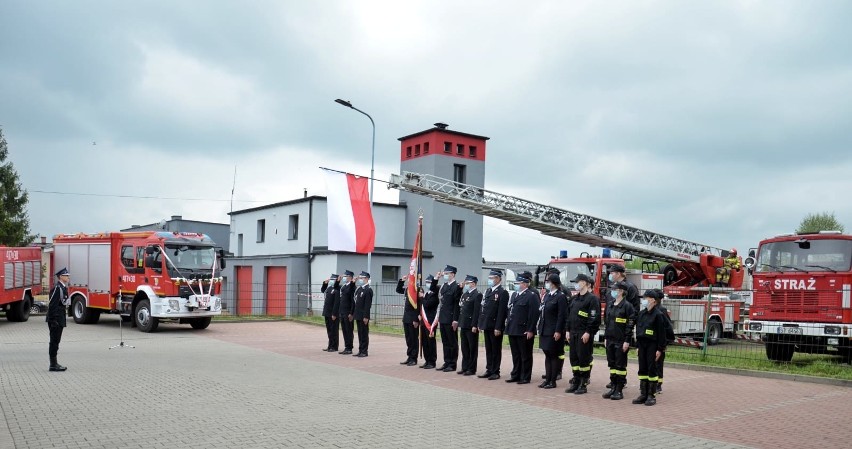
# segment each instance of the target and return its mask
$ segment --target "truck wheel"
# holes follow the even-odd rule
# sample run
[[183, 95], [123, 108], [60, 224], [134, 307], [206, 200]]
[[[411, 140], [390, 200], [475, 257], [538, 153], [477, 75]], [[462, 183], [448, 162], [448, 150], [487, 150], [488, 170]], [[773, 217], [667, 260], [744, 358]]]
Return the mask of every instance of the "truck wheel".
[[708, 344], [712, 346], [713, 345], [717, 345], [722, 337], [722, 326], [721, 322], [715, 320], [711, 320], [708, 324]]
[[794, 346], [792, 343], [770, 342], [766, 342], [765, 346], [767, 358], [770, 360], [780, 362], [791, 362], [794, 352]]
[[85, 301], [83, 297], [79, 295], [75, 295], [71, 302], [72, 316], [75, 323], [80, 324], [87, 324], [90, 318], [89, 316], [88, 309], [85, 304]]
[[31, 312], [32, 298], [27, 294], [23, 300], [12, 303], [7, 310], [7, 319], [11, 322], [24, 322], [28, 320]]
[[155, 331], [157, 328], [159, 323], [159, 319], [151, 316], [150, 300], [146, 299], [142, 299], [137, 305], [134, 312], [134, 317], [136, 324], [140, 331], [148, 333]]
[[205, 329], [210, 325], [212, 317], [204, 317], [202, 318], [198, 318], [191, 320], [190, 324], [193, 329], [201, 330]]
[[662, 270], [663, 278], [663, 286], [667, 286], [675, 282], [678, 276], [676, 268], [670, 264], [665, 266]]

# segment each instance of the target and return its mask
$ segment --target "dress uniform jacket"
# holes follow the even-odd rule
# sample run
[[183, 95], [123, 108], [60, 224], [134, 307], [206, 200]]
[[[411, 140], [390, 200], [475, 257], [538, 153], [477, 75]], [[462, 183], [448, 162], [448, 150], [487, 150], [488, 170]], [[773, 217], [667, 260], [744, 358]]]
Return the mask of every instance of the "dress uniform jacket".
[[336, 282], [333, 287], [325, 287], [324, 296], [325, 294], [322, 316], [325, 317], [340, 317], [340, 289]]
[[349, 282], [341, 286], [339, 294], [340, 296], [339, 309], [341, 316], [346, 317], [351, 314], [354, 314], [354, 294], [356, 290], [355, 282]]
[[535, 334], [536, 330], [540, 304], [539, 295], [532, 289], [529, 288], [518, 294], [510, 301], [507, 320], [505, 329], [505, 333], [510, 336], [520, 336], [527, 332]]
[[509, 293], [500, 285], [490, 288], [486, 291], [483, 297], [479, 319], [477, 327], [482, 330], [497, 330], [502, 332], [504, 330], [509, 299]]
[[399, 280], [397, 285], [396, 292], [399, 294], [405, 295], [404, 298], [404, 307], [402, 320], [404, 324], [405, 323], [410, 324], [418, 320], [419, 313], [418, 312], [418, 308], [412, 306], [411, 302], [408, 297], [407, 293], [407, 289], [405, 285], [404, 280]]
[[601, 323], [600, 310], [600, 299], [590, 291], [583, 295], [575, 295], [572, 300], [567, 319], [567, 331], [573, 334], [577, 333], [581, 334], [587, 332], [592, 336], [596, 333]]
[[437, 287], [431, 288], [424, 293], [424, 297], [422, 299], [422, 303], [423, 311], [426, 317], [430, 324], [434, 324], [437, 311], [440, 301], [437, 291]]
[[440, 324], [448, 326], [459, 319], [459, 303], [462, 293], [462, 287], [454, 280], [453, 282], [443, 284], [440, 289], [440, 303], [441, 305], [438, 319]]
[[[540, 317], [538, 326], [539, 336], [539, 346], [542, 350], [547, 351], [556, 350], [558, 345], [564, 346], [563, 342], [565, 331], [565, 326], [567, 310], [567, 300], [564, 294], [561, 290], [557, 290], [555, 293], [547, 292], [542, 300]], [[560, 340], [554, 340], [553, 335], [557, 332], [561, 334]]]
[[466, 293], [463, 293], [460, 300], [460, 312], [458, 321], [460, 329], [471, 329], [478, 326], [481, 310], [481, 304], [483, 295], [476, 288]]
[[626, 342], [632, 343], [633, 330], [636, 317], [636, 312], [632, 305], [624, 298], [617, 306], [614, 301], [610, 301], [607, 305], [604, 318], [605, 328], [605, 337], [608, 341], [622, 343]]
[[68, 298], [68, 288], [60, 282], [56, 282], [55, 286], [51, 292], [49, 299], [48, 308], [45, 321], [51, 326], [66, 327], [66, 308], [64, 304]]
[[355, 298], [353, 318], [358, 321], [362, 320], [365, 318], [370, 318], [370, 313], [373, 296], [373, 292], [369, 284], [358, 287], [355, 293]]

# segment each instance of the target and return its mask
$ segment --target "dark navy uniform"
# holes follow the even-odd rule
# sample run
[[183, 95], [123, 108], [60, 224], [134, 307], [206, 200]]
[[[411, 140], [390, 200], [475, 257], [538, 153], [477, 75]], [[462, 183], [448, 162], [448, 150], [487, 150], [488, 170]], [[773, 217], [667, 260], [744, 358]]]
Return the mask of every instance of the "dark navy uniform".
[[[547, 388], [554, 388], [557, 375], [561, 371], [564, 358], [560, 358], [560, 352], [564, 353], [565, 328], [567, 309], [567, 298], [560, 288], [552, 292], [548, 292], [544, 295], [540, 308], [540, 316], [538, 328], [539, 332], [539, 346], [545, 354], [545, 379], [540, 387]], [[559, 333], [559, 339], [554, 339], [555, 333]]]
[[[339, 339], [340, 315], [340, 288], [337, 284], [337, 275], [333, 274], [330, 281], [326, 281], [321, 289], [325, 295], [322, 315], [325, 319], [328, 341], [328, 347], [323, 351], [338, 351]], [[333, 281], [333, 285], [329, 286]]]
[[421, 331], [421, 342], [425, 363], [420, 367], [427, 369], [435, 368], [437, 357], [437, 346], [434, 331], [437, 327], [437, 323], [436, 316], [440, 301], [438, 294], [438, 284], [431, 275], [426, 280], [425, 286], [427, 290], [424, 292], [420, 302], [422, 315], [425, 319], [420, 327]]
[[[458, 323], [461, 330], [461, 342], [462, 364], [460, 373], [467, 376], [475, 374], [477, 369], [479, 336], [477, 327], [479, 320], [481, 304], [483, 295], [475, 287], [467, 292], [463, 293], [460, 299], [459, 307], [460, 311]], [[465, 282], [478, 282], [476, 277], [468, 276]], [[473, 332], [475, 328], [478, 332]]]
[[63, 331], [66, 326], [67, 307], [70, 301], [67, 287], [62, 281], [61, 276], [71, 276], [67, 269], [64, 268], [55, 274], [59, 278], [50, 293], [46, 318], [49, 329], [49, 345], [50, 371], [65, 371], [67, 368], [59, 364], [57, 360], [58, 349], [61, 339]]
[[[484, 333], [484, 339], [486, 358], [486, 372], [479, 377], [495, 380], [500, 377], [500, 368], [502, 361], [502, 344], [509, 299], [509, 294], [502, 285], [498, 285], [487, 289], [483, 297], [478, 327], [480, 331]], [[492, 274], [502, 277], [501, 273], [496, 274]]]
[[[440, 327], [444, 364], [437, 369], [448, 372], [456, 370], [459, 348], [458, 334], [457, 330], [453, 329], [453, 323], [458, 323], [459, 311], [459, 300], [462, 294], [462, 288], [454, 278], [451, 282], [447, 282], [442, 285], [439, 292], [440, 300], [440, 306], [438, 319]], [[443, 272], [456, 274], [455, 267], [447, 266]]]
[[[513, 362], [513, 369], [507, 382], [517, 382], [523, 384], [529, 383], [532, 375], [534, 339], [538, 317], [540, 298], [537, 292], [528, 288], [515, 294], [510, 300], [508, 308], [508, 314], [505, 331], [509, 338]], [[527, 338], [526, 333], [532, 334], [533, 338]]]
[[366, 278], [366, 283], [358, 287], [355, 293], [355, 301], [353, 317], [357, 328], [359, 344], [359, 352], [354, 356], [365, 357], [368, 355], [369, 338], [369, 325], [370, 313], [373, 297], [373, 291], [369, 283], [369, 273], [363, 272], [360, 275]]
[[[573, 373], [572, 384], [569, 388], [570, 392], [583, 393], [589, 382], [593, 363], [593, 352], [594, 336], [598, 329], [601, 321], [600, 312], [600, 299], [590, 291], [584, 294], [578, 294], [572, 298], [567, 320], [567, 331], [570, 335], [569, 342], [570, 346], [569, 357]], [[587, 342], [583, 343], [582, 336], [586, 333], [590, 334]]]
[[[610, 390], [604, 394], [604, 398], [610, 398], [618, 400], [623, 398], [622, 390], [626, 384], [628, 351], [624, 351], [624, 343], [631, 344], [633, 340], [633, 330], [636, 317], [636, 312], [632, 305], [627, 301], [625, 296], [617, 305], [615, 300], [608, 301], [604, 315], [607, 361], [610, 372]], [[621, 291], [626, 297], [627, 287], [626, 283], [620, 282], [615, 284], [613, 291]]]
[[353, 278], [355, 273], [347, 270], [344, 275], [348, 282], [343, 283], [340, 288], [339, 318], [344, 342], [344, 350], [339, 354], [351, 354], [354, 346], [354, 295], [356, 290], [356, 286]]
[[[659, 309], [655, 307], [649, 310], [644, 309], [639, 312], [636, 323], [636, 337], [638, 349], [638, 360], [639, 364], [638, 377], [640, 381], [640, 396], [633, 400], [633, 404], [655, 405], [655, 396], [658, 377], [656, 359], [656, 351], [664, 352], [666, 347], [666, 321]], [[660, 299], [656, 299], [656, 294], [649, 290], [644, 296], [648, 296], [649, 292], [658, 302], [662, 297], [660, 293]]]
[[[404, 295], [404, 307], [402, 320], [407, 350], [406, 351], [407, 358], [402, 364], [412, 366], [417, 363], [418, 353], [418, 331], [417, 327], [419, 327], [418, 307], [413, 306], [408, 296], [405, 284], [405, 279], [400, 279], [397, 285], [396, 292], [400, 294]], [[415, 297], [415, 302], [418, 300]]]

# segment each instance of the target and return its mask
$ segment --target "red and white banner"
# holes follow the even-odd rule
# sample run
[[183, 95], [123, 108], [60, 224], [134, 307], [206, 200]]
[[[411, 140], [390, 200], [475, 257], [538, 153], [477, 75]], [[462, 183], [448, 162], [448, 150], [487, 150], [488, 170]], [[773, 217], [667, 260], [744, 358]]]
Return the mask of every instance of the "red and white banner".
[[358, 177], [352, 174], [331, 171], [325, 170], [327, 187], [328, 249], [334, 251], [345, 251], [359, 253], [369, 253], [373, 251], [375, 246], [375, 229], [369, 197], [368, 178]]

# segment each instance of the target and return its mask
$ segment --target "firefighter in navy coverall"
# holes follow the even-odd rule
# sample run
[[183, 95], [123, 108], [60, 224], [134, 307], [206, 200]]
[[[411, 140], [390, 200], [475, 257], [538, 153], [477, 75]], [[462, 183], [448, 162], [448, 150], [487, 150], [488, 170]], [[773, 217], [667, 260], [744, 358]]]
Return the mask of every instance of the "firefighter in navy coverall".
[[49, 371], [64, 371], [68, 368], [59, 364], [57, 360], [57, 354], [63, 331], [66, 326], [67, 306], [70, 305], [70, 300], [67, 286], [70, 280], [70, 274], [66, 267], [56, 273], [58, 280], [55, 284], [50, 294], [46, 319], [49, 329], [49, 356], [50, 360]]
[[638, 348], [638, 360], [639, 364], [638, 377], [640, 381], [640, 396], [633, 400], [632, 404], [644, 404], [651, 407], [656, 404], [655, 394], [658, 378], [656, 362], [660, 359], [666, 347], [666, 328], [665, 319], [656, 307], [663, 296], [652, 290], [646, 290], [641, 301], [643, 309], [639, 312], [636, 323], [636, 337]]
[[[419, 316], [418, 307], [413, 306], [408, 298], [407, 289], [405, 284], [406, 278], [403, 278], [398, 281], [396, 292], [404, 296], [404, 307], [402, 320], [406, 344], [406, 360], [399, 363], [402, 365], [413, 366], [417, 364], [417, 359], [419, 354], [418, 341]], [[420, 301], [416, 297], [415, 302]]]
[[626, 384], [627, 368], [627, 357], [633, 334], [633, 330], [636, 317], [636, 312], [632, 305], [625, 299], [630, 286], [625, 282], [616, 282], [610, 290], [611, 300], [608, 301], [604, 314], [605, 332], [605, 344], [608, 364], [610, 371], [610, 389], [602, 395], [604, 399], [623, 400], [623, 389]]
[[538, 388], [552, 389], [557, 387], [556, 382], [557, 375], [561, 370], [565, 358], [560, 356], [564, 351], [565, 328], [567, 309], [567, 299], [562, 290], [561, 282], [558, 274], [549, 274], [544, 285], [546, 291], [540, 307], [540, 318], [538, 326], [539, 334], [539, 345], [545, 355], [545, 379]]
[[503, 275], [500, 270], [491, 270], [488, 279], [488, 288], [483, 297], [478, 328], [483, 334], [485, 347], [486, 365], [486, 371], [478, 378], [486, 378], [490, 380], [496, 380], [500, 378], [500, 367], [502, 359], [502, 349], [503, 335], [509, 299], [509, 294], [501, 284]]
[[601, 321], [600, 312], [600, 299], [592, 293], [593, 280], [585, 274], [578, 274], [573, 280], [578, 293], [572, 300], [568, 311], [567, 328], [569, 347], [569, 358], [572, 366], [573, 376], [570, 382], [570, 386], [565, 391], [566, 393], [585, 394], [589, 383], [593, 361], [593, 337], [598, 330]]
[[327, 348], [322, 350], [327, 352], [338, 351], [339, 337], [340, 309], [340, 288], [338, 284], [339, 278], [338, 274], [332, 274], [327, 281], [324, 282], [321, 290], [324, 294], [324, 302], [322, 315], [325, 319], [328, 341]]
[[461, 369], [456, 373], [466, 376], [475, 375], [477, 369], [479, 334], [478, 325], [481, 308], [481, 304], [483, 295], [477, 289], [478, 278], [469, 274], [465, 279], [463, 290], [459, 306], [460, 311], [459, 318], [459, 327], [461, 330], [461, 348], [462, 358]]
[[[419, 368], [430, 369], [434, 369], [436, 364], [437, 354], [436, 340], [434, 331], [437, 327], [436, 318], [437, 311], [440, 301], [438, 295], [438, 281], [430, 274], [425, 280], [425, 285], [426, 291], [419, 293], [422, 312], [426, 319], [420, 327], [421, 337], [421, 342], [425, 363]], [[428, 326], [433, 325], [432, 329]]]
[[339, 319], [340, 320], [344, 343], [344, 350], [339, 352], [338, 354], [348, 355], [352, 353], [354, 342], [353, 322], [354, 316], [354, 294], [356, 290], [354, 275], [353, 271], [345, 270], [340, 283], [340, 311]]

